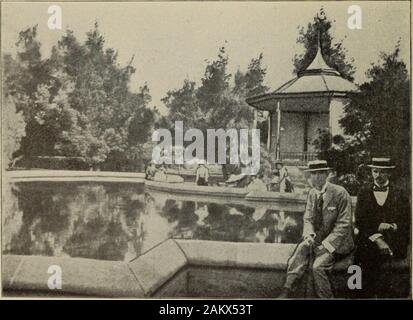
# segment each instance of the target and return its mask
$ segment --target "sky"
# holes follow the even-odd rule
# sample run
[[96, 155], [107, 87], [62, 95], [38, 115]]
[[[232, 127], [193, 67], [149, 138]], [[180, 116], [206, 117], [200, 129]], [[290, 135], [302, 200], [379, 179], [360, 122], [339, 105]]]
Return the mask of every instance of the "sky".
[[[131, 80], [131, 89], [135, 91], [146, 82], [152, 96], [152, 106], [156, 106], [164, 113], [165, 109], [161, 100], [169, 90], [180, 88], [185, 78], [200, 82], [208, 61], [215, 60], [220, 46], [225, 46], [229, 59], [228, 71], [233, 75], [238, 69], [245, 71], [250, 61], [263, 53], [263, 63], [267, 70], [265, 84], [274, 90], [293, 77], [293, 58], [295, 53], [300, 53], [304, 50], [296, 41], [299, 26], [308, 24], [322, 6], [325, 10], [327, 17], [335, 22], [331, 31], [334, 38], [343, 40], [343, 46], [348, 50], [348, 56], [354, 58], [356, 70], [355, 82], [359, 84], [367, 80], [365, 73], [372, 63], [378, 62], [380, 51], [391, 53], [400, 38], [401, 56], [410, 70], [410, 2], [371, 1], [365, 2], [342, 1], [338, 2], [284, 2], [152, 2], [88, 3], [82, 2], [24, 3], [18, 2], [2, 3], [2, 52], [14, 53], [18, 32], [34, 25], [38, 24], [38, 37], [42, 45], [42, 56], [49, 56], [51, 48], [61, 37], [67, 28], [71, 29], [80, 40], [84, 41], [86, 32], [92, 29], [96, 20], [106, 40], [105, 46], [118, 50], [120, 65], [126, 65], [134, 55], [133, 66], [137, 69]], [[59, 4], [62, 9], [63, 30], [50, 30], [47, 25], [49, 16], [48, 7], [52, 4]], [[348, 29], [347, 22], [349, 18], [348, 7], [355, 4], [362, 8], [362, 30]]]

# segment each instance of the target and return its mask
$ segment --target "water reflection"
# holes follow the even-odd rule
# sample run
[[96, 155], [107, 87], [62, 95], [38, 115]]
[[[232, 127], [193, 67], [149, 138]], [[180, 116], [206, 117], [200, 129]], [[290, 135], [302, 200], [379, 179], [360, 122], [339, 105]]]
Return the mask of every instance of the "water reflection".
[[277, 242], [294, 243], [299, 240], [302, 228], [302, 213], [276, 211], [264, 206], [250, 207], [246, 205], [224, 204], [176, 200], [171, 195], [145, 190], [143, 184], [75, 182], [25, 182], [7, 186], [3, 191], [4, 204], [3, 225], [3, 253], [16, 254], [81, 257], [105, 260], [129, 260], [146, 251], [162, 241], [172, 237], [178, 238], [246, 242]]

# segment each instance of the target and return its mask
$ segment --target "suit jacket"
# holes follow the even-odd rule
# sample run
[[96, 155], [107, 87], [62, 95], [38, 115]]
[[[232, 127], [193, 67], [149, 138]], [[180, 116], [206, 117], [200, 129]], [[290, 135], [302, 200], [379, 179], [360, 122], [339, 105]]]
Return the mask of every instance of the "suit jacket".
[[304, 222], [303, 235], [304, 237], [310, 234], [316, 234], [315, 240], [316, 244], [323, 244], [329, 251], [333, 250], [336, 254], [347, 254], [353, 250], [354, 246], [353, 236], [352, 215], [351, 198], [347, 191], [342, 187], [331, 183], [327, 183], [325, 192], [322, 211], [323, 221], [320, 230], [315, 230], [314, 225], [316, 210], [316, 206], [317, 192], [315, 188], [311, 189], [308, 195], [306, 208], [304, 215]]
[[[381, 223], [387, 223], [391, 224], [395, 223], [397, 226], [397, 231], [390, 231], [383, 234], [384, 240], [388, 243], [394, 254], [394, 257], [401, 258], [406, 257], [407, 252], [410, 241], [410, 202], [405, 192], [390, 182], [387, 198], [383, 206], [379, 206], [374, 195], [372, 184], [366, 185], [359, 191], [355, 215], [355, 222], [356, 226], [359, 231], [357, 237], [358, 252], [371, 247], [371, 241], [369, 237], [378, 232], [378, 228]], [[368, 254], [368, 252], [359, 252], [362, 254]]]

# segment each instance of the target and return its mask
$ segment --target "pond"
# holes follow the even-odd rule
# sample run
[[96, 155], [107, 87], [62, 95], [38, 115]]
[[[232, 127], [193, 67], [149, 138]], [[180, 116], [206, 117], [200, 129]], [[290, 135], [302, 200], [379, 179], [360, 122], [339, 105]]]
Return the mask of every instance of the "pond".
[[3, 254], [59, 256], [64, 257], [79, 257], [106, 260], [128, 261], [145, 252], [168, 238], [177, 238], [245, 242], [272, 242], [295, 243], [299, 241], [302, 230], [302, 212], [287, 212], [270, 209], [264, 205], [252, 207], [247, 204], [237, 204], [191, 201], [181, 197], [177, 200], [171, 195], [145, 189], [143, 183], [100, 182], [21, 182], [11, 184], [4, 190], [2, 248]]

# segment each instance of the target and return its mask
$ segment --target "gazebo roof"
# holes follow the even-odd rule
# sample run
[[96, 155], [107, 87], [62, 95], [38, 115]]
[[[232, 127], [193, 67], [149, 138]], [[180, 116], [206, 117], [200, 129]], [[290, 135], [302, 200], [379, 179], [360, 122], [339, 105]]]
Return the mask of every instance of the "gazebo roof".
[[345, 96], [350, 93], [359, 91], [358, 87], [353, 83], [342, 77], [338, 71], [328, 66], [325, 61], [321, 53], [321, 51], [318, 47], [317, 53], [314, 59], [311, 63], [305, 70], [298, 73], [297, 77], [287, 82], [273, 92], [248, 98], [246, 100], [247, 103], [254, 107], [260, 108], [260, 103], [266, 101], [275, 99], [276, 100], [301, 97], [339, 96]]

